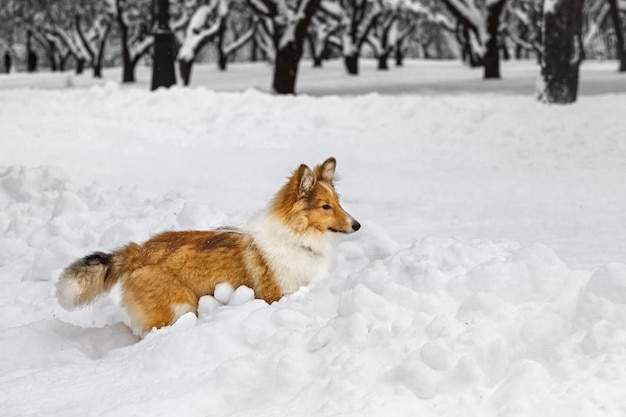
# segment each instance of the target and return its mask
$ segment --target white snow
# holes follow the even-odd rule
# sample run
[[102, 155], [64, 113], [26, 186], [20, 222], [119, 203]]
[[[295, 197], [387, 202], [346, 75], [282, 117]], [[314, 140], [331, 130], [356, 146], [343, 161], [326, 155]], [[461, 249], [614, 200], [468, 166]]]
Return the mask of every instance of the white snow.
[[[376, 73], [373, 61], [362, 61], [360, 77], [343, 76], [340, 63], [327, 63], [321, 72], [302, 62], [298, 90], [309, 93], [294, 97], [273, 96], [245, 86], [266, 78], [261, 88], [269, 87], [269, 66], [233, 64], [226, 74], [199, 64], [193, 79], [227, 92], [200, 88], [147, 91], [146, 69], [137, 88], [118, 86], [119, 71], [104, 73], [110, 79], [99, 84], [69, 75], [0, 76], [0, 353], [0, 415], [5, 416], [417, 416], [623, 416], [626, 412], [626, 200], [624, 84], [615, 62], [583, 64], [580, 100], [573, 106], [547, 106], [533, 100], [533, 82], [538, 70], [534, 64], [503, 64], [503, 80], [489, 83], [458, 63], [408, 62], [404, 68]], [[342, 204], [363, 226], [356, 234], [339, 237], [336, 263], [328, 276], [271, 305], [252, 299], [251, 289], [220, 287], [215, 296], [202, 297], [197, 316], [187, 312], [173, 326], [150, 332], [141, 341], [130, 332], [118, 289], [85, 309], [66, 312], [56, 300], [54, 286], [61, 270], [76, 258], [97, 250], [106, 251], [165, 230], [241, 225], [266, 204], [299, 163], [318, 164], [330, 155], [337, 157]], [[70, 77], [80, 88], [62, 88]], [[380, 93], [358, 94], [371, 86]], [[353, 94], [324, 96], [329, 91]]]

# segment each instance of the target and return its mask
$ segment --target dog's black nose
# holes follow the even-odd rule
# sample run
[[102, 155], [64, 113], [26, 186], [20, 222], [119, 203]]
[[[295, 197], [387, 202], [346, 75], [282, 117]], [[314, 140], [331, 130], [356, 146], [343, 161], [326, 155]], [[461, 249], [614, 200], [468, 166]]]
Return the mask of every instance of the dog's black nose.
[[361, 227], [360, 223], [356, 221], [354, 221], [352, 225], [353, 232], [354, 231], [358, 231]]

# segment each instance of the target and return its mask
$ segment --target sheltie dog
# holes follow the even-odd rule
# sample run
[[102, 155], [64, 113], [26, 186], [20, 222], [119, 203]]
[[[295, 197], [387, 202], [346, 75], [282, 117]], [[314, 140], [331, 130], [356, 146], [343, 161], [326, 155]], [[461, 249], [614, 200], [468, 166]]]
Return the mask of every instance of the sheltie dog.
[[341, 207], [334, 185], [336, 161], [333, 157], [312, 169], [303, 164], [292, 175], [287, 182], [278, 192], [265, 210], [253, 218], [242, 228], [224, 228], [206, 231], [163, 232], [142, 244], [131, 243], [111, 253], [96, 252], [74, 262], [63, 271], [56, 286], [58, 300], [64, 308], [71, 309], [88, 304], [119, 282], [121, 286], [122, 304], [129, 313], [133, 330], [142, 336], [152, 329], [170, 325], [185, 313], [197, 311], [199, 298], [205, 295], [213, 295], [217, 284], [228, 283], [234, 288], [244, 285], [252, 289], [256, 297], [271, 303], [313, 281], [329, 270], [334, 254], [332, 233], [352, 233], [360, 229], [360, 224]]

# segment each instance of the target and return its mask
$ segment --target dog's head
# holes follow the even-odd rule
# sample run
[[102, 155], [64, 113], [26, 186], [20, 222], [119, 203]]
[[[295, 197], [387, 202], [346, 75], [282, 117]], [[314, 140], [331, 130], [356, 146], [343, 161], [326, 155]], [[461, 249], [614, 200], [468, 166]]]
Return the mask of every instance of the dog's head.
[[285, 185], [279, 192], [274, 200], [272, 207], [273, 212], [280, 216], [282, 221], [290, 227], [297, 233], [319, 232], [323, 233], [327, 232], [352, 233], [360, 229], [361, 225], [350, 215], [344, 210], [339, 201], [339, 197], [334, 187], [336, 160], [331, 157], [313, 169], [303, 164], [294, 172]]

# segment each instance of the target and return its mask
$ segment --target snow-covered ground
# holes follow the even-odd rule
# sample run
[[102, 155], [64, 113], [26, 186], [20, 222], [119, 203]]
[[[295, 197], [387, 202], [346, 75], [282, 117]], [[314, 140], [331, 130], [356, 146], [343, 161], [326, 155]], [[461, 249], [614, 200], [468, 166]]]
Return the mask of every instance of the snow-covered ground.
[[[107, 72], [103, 83], [65, 73], [0, 76], [0, 353], [0, 416], [449, 416], [626, 416], [626, 125], [626, 79], [615, 72], [615, 62], [584, 64], [581, 99], [573, 106], [545, 106], [532, 100], [535, 65], [512, 63], [503, 67], [504, 80], [489, 82], [455, 62], [408, 62], [405, 68], [380, 73], [365, 60], [361, 77], [345, 77], [338, 62], [320, 71], [303, 64], [296, 97], [276, 97], [263, 93], [270, 81], [266, 65], [234, 65], [224, 74], [204, 65], [194, 67], [194, 88], [147, 92], [147, 71], [142, 69], [138, 86], [118, 86], [119, 70]], [[75, 258], [96, 250], [108, 250], [163, 230], [237, 225], [263, 206], [299, 163], [315, 164], [332, 155], [337, 157], [343, 206], [364, 225], [357, 234], [339, 239], [337, 265], [328, 278], [270, 306], [237, 290], [223, 307], [203, 298], [198, 318], [189, 316], [138, 341], [128, 329], [116, 292], [84, 310], [65, 312], [54, 299], [54, 284], [61, 269]], [[361, 94], [370, 87], [379, 92]]]

